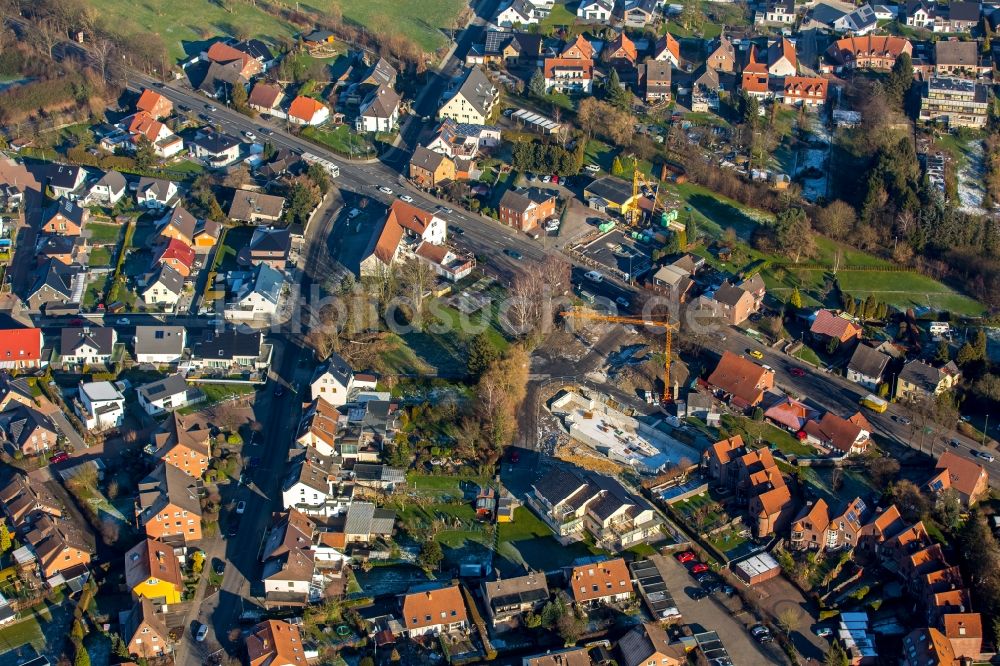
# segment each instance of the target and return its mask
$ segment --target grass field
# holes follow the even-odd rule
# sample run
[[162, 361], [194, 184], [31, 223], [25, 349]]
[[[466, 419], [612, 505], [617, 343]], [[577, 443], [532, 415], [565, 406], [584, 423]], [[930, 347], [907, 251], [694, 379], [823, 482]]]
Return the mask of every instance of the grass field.
[[349, 154], [359, 158], [372, 155], [375, 149], [368, 140], [352, 131], [348, 125], [338, 125], [340, 126], [314, 127], [306, 128], [302, 133], [305, 137], [345, 154]]
[[576, 19], [575, 9], [578, 4], [577, 2], [570, 2], [574, 9], [567, 8], [567, 0], [559, 0], [553, 7], [548, 17], [542, 20], [539, 24], [543, 27], [569, 25], [573, 25]]
[[551, 529], [526, 507], [520, 507], [515, 510], [513, 523], [499, 524], [499, 554], [509, 561], [519, 565], [525, 564], [535, 570], [550, 571], [571, 564], [575, 559], [601, 553], [602, 551], [585, 542], [577, 542], [563, 547], [555, 538]]
[[[142, 2], [129, 2], [125, 0], [90, 0], [90, 4], [108, 25], [113, 25], [121, 32], [142, 33], [154, 32], [161, 35], [171, 57], [176, 60], [198, 53], [206, 39], [221, 36], [234, 36], [243, 32], [253, 37], [272, 42], [281, 37], [292, 38], [297, 31], [293, 26], [274, 17], [248, 2], [217, 2], [210, 0], [146, 0]], [[350, 2], [346, 0], [314, 0], [300, 8], [325, 14], [335, 6], [339, 8], [346, 23], [361, 26], [376, 34], [397, 32], [411, 39], [425, 51], [431, 52], [445, 45], [448, 36], [442, 31], [451, 29], [457, 16], [466, 4], [463, 0], [420, 0], [419, 11], [414, 11], [414, 5], [396, 0], [367, 0], [363, 2]]]
[[785, 453], [791, 455], [810, 456], [816, 453], [814, 448], [801, 442], [788, 432], [765, 422], [759, 422], [743, 417], [724, 415], [721, 422], [731, 436], [739, 434], [748, 444], [758, 442], [765, 445], [772, 444]]
[[91, 267], [101, 267], [110, 266], [112, 258], [110, 249], [106, 247], [96, 247], [89, 252], [88, 265]]
[[92, 245], [112, 245], [117, 243], [123, 232], [123, 227], [115, 224], [90, 223], [85, 226], [84, 234], [87, 235], [88, 243]]

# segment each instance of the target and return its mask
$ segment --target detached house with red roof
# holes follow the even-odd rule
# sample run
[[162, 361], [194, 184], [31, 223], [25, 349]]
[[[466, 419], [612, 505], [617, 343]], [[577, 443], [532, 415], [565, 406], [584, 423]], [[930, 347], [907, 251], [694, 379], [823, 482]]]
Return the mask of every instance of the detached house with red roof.
[[422, 243], [441, 245], [446, 241], [446, 228], [445, 221], [434, 213], [397, 199], [392, 204], [382, 225], [373, 235], [359, 266], [360, 275], [377, 275], [403, 257], [415, 253]]
[[608, 63], [617, 68], [630, 69], [634, 67], [638, 60], [638, 53], [634, 42], [630, 39], [626, 33], [622, 32], [607, 45], [607, 59]]
[[567, 93], [578, 93], [587, 94], [592, 91], [593, 83], [594, 62], [590, 59], [562, 57], [558, 58], [545, 58], [543, 71], [545, 82], [546, 90]]
[[411, 637], [415, 637], [430, 634], [436, 635], [445, 632], [468, 629], [468, 622], [466, 609], [461, 589], [457, 584], [444, 588], [413, 592], [403, 598], [401, 612], [403, 625], [407, 634]]
[[568, 587], [574, 602], [583, 607], [590, 607], [598, 605], [626, 601], [632, 597], [634, 590], [630, 573], [623, 559], [618, 558], [610, 560], [582, 565], [573, 568], [569, 576]]
[[816, 312], [810, 327], [810, 334], [820, 341], [825, 343], [832, 338], [837, 340], [841, 345], [860, 340], [863, 333], [862, 327], [856, 323], [844, 313], [836, 314], [832, 311], [823, 309]]
[[653, 50], [652, 58], [657, 61], [668, 62], [679, 69], [681, 61], [680, 48], [679, 42], [669, 33], [657, 40]]
[[312, 98], [299, 95], [291, 103], [287, 116], [289, 121], [294, 124], [312, 126], [321, 124], [325, 122], [329, 119], [329, 108], [320, 102]]
[[771, 94], [769, 83], [769, 73], [767, 63], [760, 59], [756, 45], [751, 45], [748, 62], [744, 68], [741, 77], [741, 89], [748, 95], [761, 100], [769, 98]]
[[774, 387], [774, 372], [758, 365], [740, 355], [725, 350], [716, 368], [707, 380], [709, 387], [721, 397], [728, 399], [733, 406], [743, 409], [758, 405], [763, 399], [764, 393]]
[[263, 64], [253, 56], [224, 42], [220, 41], [212, 44], [204, 54], [207, 60], [218, 65], [231, 65], [243, 79], [249, 79], [263, 71]]
[[950, 451], [944, 451], [939, 458], [936, 466], [935, 473], [925, 486], [932, 492], [937, 494], [949, 489], [953, 489], [964, 506], [968, 507], [973, 505], [989, 493], [989, 475], [984, 466], [974, 461], [958, 455]]
[[144, 89], [139, 99], [136, 104], [136, 110], [140, 112], [144, 112], [157, 119], [162, 119], [170, 116], [173, 112], [173, 106], [169, 99], [158, 93], [149, 89]]
[[783, 37], [768, 46], [767, 55], [767, 70], [769, 75], [776, 77], [788, 77], [797, 75], [797, 56], [794, 44], [788, 39]]
[[182, 277], [186, 278], [190, 276], [195, 258], [195, 251], [188, 245], [179, 239], [171, 238], [162, 246], [154, 261], [155, 265], [164, 264], [169, 266], [179, 273]]
[[0, 369], [20, 369], [41, 368], [48, 364], [47, 360], [43, 361], [41, 355], [43, 344], [43, 336], [40, 328], [21, 328], [19, 329], [6, 329], [0, 330]]
[[808, 421], [803, 428], [808, 443], [828, 450], [834, 455], [860, 455], [866, 450], [870, 442], [872, 426], [859, 411], [849, 419], [845, 419], [828, 411], [819, 421]]

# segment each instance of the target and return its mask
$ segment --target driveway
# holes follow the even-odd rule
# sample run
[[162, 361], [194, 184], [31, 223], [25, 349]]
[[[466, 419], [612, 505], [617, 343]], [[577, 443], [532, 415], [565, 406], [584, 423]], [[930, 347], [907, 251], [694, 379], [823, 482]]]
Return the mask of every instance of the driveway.
[[791, 634], [791, 639], [797, 651], [802, 657], [811, 658], [818, 663], [823, 661], [825, 653], [830, 646], [827, 640], [814, 635], [811, 630], [811, 625], [816, 624], [817, 618], [813, 616], [814, 612], [800, 592], [784, 577], [780, 576], [755, 586], [754, 591], [760, 595], [759, 602], [763, 609], [776, 619], [782, 612], [792, 609], [797, 611], [801, 618], [799, 624]]
[[[686, 594], [685, 589], [698, 586], [685, 568], [671, 556], [656, 557], [659, 569], [682, 615], [684, 622], [689, 625], [694, 633], [717, 631], [735, 666], [772, 666], [776, 664], [789, 664], [788, 659], [776, 644], [765, 646], [759, 645], [748, 634], [745, 627], [753, 623], [752, 616], [746, 613], [742, 614], [747, 620], [747, 625], [737, 619], [723, 603], [724, 597], [716, 595], [695, 601]], [[733, 605], [735, 610], [739, 611], [740, 602], [735, 598], [724, 600]]]

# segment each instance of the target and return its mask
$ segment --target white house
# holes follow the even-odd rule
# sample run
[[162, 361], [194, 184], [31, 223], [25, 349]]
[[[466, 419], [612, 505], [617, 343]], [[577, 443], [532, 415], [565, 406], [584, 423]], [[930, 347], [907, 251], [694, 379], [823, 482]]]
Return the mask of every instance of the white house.
[[340, 356], [334, 352], [323, 364], [317, 367], [310, 384], [311, 396], [312, 400], [322, 400], [336, 407], [342, 406], [352, 400], [352, 394], [362, 390], [376, 390], [376, 378], [371, 375], [355, 375], [349, 364]]
[[318, 125], [326, 122], [329, 118], [329, 108], [320, 102], [312, 98], [303, 96], [298, 96], [291, 103], [287, 116], [288, 121], [295, 124], [304, 125]]
[[232, 300], [226, 303], [224, 317], [229, 320], [248, 320], [266, 318], [275, 315], [285, 282], [283, 274], [273, 268], [265, 261], [255, 267], [253, 271], [237, 271], [231, 272], [230, 290], [233, 295]]
[[315, 568], [314, 556], [311, 550], [300, 548], [291, 548], [287, 552], [264, 563], [262, 574], [266, 603], [273, 599], [276, 606], [294, 599], [294, 605], [303, 605], [308, 598]]
[[605, 23], [611, 20], [613, 9], [613, 2], [610, 0], [582, 0], [577, 9], [576, 16], [581, 20]]
[[127, 182], [123, 175], [117, 171], [112, 170], [105, 173], [91, 188], [87, 198], [88, 203], [98, 204], [107, 207], [114, 207], [124, 195], [127, 189]]
[[73, 200], [77, 199], [77, 191], [86, 179], [86, 171], [80, 166], [60, 164], [51, 164], [47, 172], [48, 186], [52, 189], [55, 199], [67, 198]]
[[435, 214], [397, 199], [391, 206], [384, 222], [374, 233], [360, 263], [359, 269], [362, 275], [377, 275], [402, 258], [411, 256], [414, 250], [423, 242], [440, 245], [446, 241], [446, 222]]
[[165, 263], [160, 265], [156, 271], [147, 277], [146, 285], [141, 292], [144, 302], [148, 305], [161, 306], [170, 309], [178, 303], [183, 291], [183, 275]]
[[312, 450], [296, 456], [289, 467], [289, 471], [282, 484], [282, 497], [283, 507], [287, 509], [295, 509], [310, 516], [319, 517], [329, 517], [346, 511], [351, 501], [348, 494], [342, 494], [333, 480], [335, 476], [330, 459], [316, 455]]
[[75, 406], [78, 415], [84, 423], [87, 430], [101, 431], [118, 427], [122, 424], [124, 416], [124, 407], [125, 399], [115, 385], [107, 381], [85, 383], [81, 382], [78, 389], [78, 401]]
[[162, 414], [183, 407], [203, 401], [206, 397], [199, 389], [189, 386], [181, 374], [172, 374], [165, 378], [140, 386], [136, 391], [139, 403], [148, 414], [153, 415]]
[[539, 23], [539, 18], [538, 13], [532, 3], [527, 0], [514, 0], [499, 10], [493, 22], [498, 26], [503, 27], [512, 27], [518, 25], [525, 26]]
[[858, 344], [855, 349], [847, 366], [846, 376], [848, 380], [858, 384], [870, 390], [877, 390], [884, 377], [887, 366], [890, 360], [889, 356], [865, 344]]
[[177, 185], [172, 181], [147, 177], [141, 177], [136, 192], [137, 204], [142, 207], [162, 209], [170, 206], [178, 195]]
[[68, 364], [105, 364], [110, 361], [117, 339], [116, 329], [109, 327], [68, 327], [62, 329], [60, 333], [60, 347], [59, 351], [61, 362]]
[[390, 87], [381, 85], [368, 96], [361, 105], [356, 123], [356, 130], [366, 132], [389, 132], [393, 130], [398, 122], [400, 106], [400, 96]]
[[137, 362], [160, 365], [175, 364], [181, 360], [186, 343], [186, 329], [182, 326], [157, 325], [137, 326], [135, 335], [134, 348]]
[[457, 84], [453, 88], [453, 92], [446, 93], [447, 100], [443, 103], [438, 112], [438, 117], [442, 120], [450, 118], [461, 124], [465, 123], [481, 125], [486, 125], [499, 100], [499, 91], [479, 67], [475, 66], [469, 69]]
[[204, 160], [209, 166], [218, 168], [227, 166], [233, 163], [239, 158], [241, 141], [231, 136], [222, 133], [208, 132], [197, 136], [189, 142], [190, 151], [194, 157]]

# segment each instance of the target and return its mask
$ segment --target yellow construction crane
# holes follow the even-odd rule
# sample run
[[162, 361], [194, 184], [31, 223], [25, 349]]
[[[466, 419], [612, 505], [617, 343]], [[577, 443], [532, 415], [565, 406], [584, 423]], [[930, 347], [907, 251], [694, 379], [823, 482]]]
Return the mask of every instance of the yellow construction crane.
[[670, 373], [672, 346], [672, 332], [679, 329], [679, 324], [669, 322], [665, 319], [620, 316], [614, 315], [608, 315], [584, 308], [574, 307], [561, 313], [565, 317], [575, 317], [604, 322], [661, 327], [665, 329], [665, 339], [664, 350], [665, 356], [663, 386], [663, 402], [667, 403], [672, 401], [672, 391], [670, 387]]
[[629, 202], [623, 209], [623, 214], [625, 219], [629, 226], [636, 227], [641, 219], [641, 210], [639, 204], [639, 197], [642, 187], [648, 188], [654, 191], [653, 210], [655, 210], [658, 194], [659, 182], [655, 183], [644, 175], [636, 165], [633, 172], [632, 196]]

